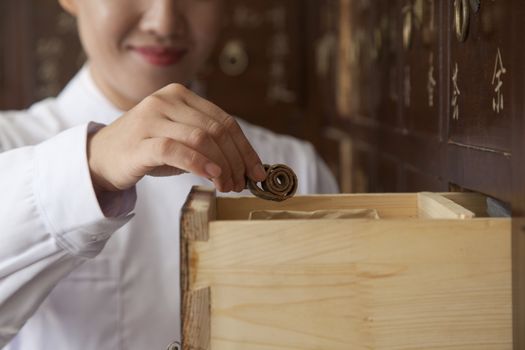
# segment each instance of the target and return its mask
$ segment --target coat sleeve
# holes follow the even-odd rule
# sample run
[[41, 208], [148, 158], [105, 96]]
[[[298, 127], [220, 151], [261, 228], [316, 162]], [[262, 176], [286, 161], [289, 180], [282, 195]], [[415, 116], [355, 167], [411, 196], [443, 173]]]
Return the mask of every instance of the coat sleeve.
[[95, 126], [91, 124], [72, 128], [38, 145], [14, 149], [0, 154], [0, 348], [7, 344], [37, 309], [56, 284], [84, 261], [97, 255], [114, 232], [129, 221], [136, 201], [135, 188], [116, 193], [99, 203], [94, 192], [87, 163], [86, 146], [87, 133]]

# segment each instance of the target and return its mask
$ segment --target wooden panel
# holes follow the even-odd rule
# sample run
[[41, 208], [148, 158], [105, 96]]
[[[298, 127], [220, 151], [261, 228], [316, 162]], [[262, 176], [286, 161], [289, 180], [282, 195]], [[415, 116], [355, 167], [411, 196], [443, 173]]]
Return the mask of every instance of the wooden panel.
[[399, 192], [403, 178], [402, 170], [400, 167], [399, 161], [394, 157], [388, 156], [384, 154], [377, 156], [377, 167], [376, 182], [374, 187], [374, 191], [379, 193], [382, 192]]
[[379, 123], [394, 128], [399, 128], [401, 124], [399, 109], [401, 105], [402, 97], [402, 92], [400, 88], [401, 65], [400, 64], [401, 28], [402, 23], [400, 18], [401, 6], [401, 0], [381, 0], [376, 7], [377, 15], [375, 16], [374, 43], [378, 52], [377, 57], [373, 60], [372, 74], [376, 98], [373, 118]]
[[418, 202], [419, 218], [435, 218], [458, 219], [471, 219], [475, 217], [475, 213], [465, 208], [451, 200], [441, 195], [434, 193], [424, 192], [418, 194]]
[[355, 143], [352, 154], [352, 192], [357, 193], [365, 193], [372, 192], [378, 187], [374, 184], [377, 180], [376, 167], [377, 155], [375, 151], [367, 147], [363, 147], [363, 145], [359, 143]]
[[[191, 200], [193, 210], [197, 208], [204, 214], [200, 215], [192, 214], [192, 220], [188, 232], [195, 227], [206, 232], [207, 228], [203, 223], [203, 218], [214, 218], [212, 220], [248, 220], [252, 211], [297, 211], [312, 212], [320, 210], [348, 210], [371, 209], [377, 210], [379, 217], [384, 219], [399, 218], [438, 218], [435, 216], [441, 214], [441, 218], [462, 218], [487, 217], [486, 202], [486, 197], [475, 193], [446, 193], [434, 194], [426, 192], [420, 193], [364, 194], [303, 196], [297, 196], [282, 202], [267, 201], [252, 197], [219, 197], [217, 205], [217, 216], [214, 209], [210, 212], [209, 205], [205, 204], [198, 206]], [[195, 188], [190, 196], [192, 198], [200, 198], [205, 200], [209, 198], [207, 194], [201, 194], [202, 189]], [[447, 211], [448, 215], [443, 215], [443, 210]]]
[[429, 137], [439, 138], [441, 129], [440, 106], [441, 71], [440, 56], [442, 42], [440, 38], [442, 25], [442, 10], [445, 2], [436, 0], [405, 0], [400, 10], [403, 17], [403, 40], [401, 82], [403, 117], [403, 125], [410, 133], [423, 134]]
[[[525, 220], [523, 216], [512, 219], [512, 263], [513, 309], [514, 349], [518, 350], [522, 349], [525, 343], [525, 265]], [[524, 210], [522, 205], [518, 210]]]
[[375, 7], [368, 1], [351, 2], [353, 1], [342, 1], [340, 20], [342, 27], [346, 29], [346, 33], [342, 37], [340, 46], [343, 52], [339, 65], [343, 70], [347, 71], [345, 76], [349, 81], [343, 82], [339, 81], [339, 84], [346, 83], [346, 88], [341, 86], [340, 106], [343, 111], [343, 116], [347, 119], [352, 119], [356, 118], [367, 119], [374, 118], [374, 114], [372, 110], [372, 102], [377, 92], [372, 88], [376, 85], [373, 79], [378, 77], [372, 75], [372, 69], [375, 67], [374, 62], [377, 60], [378, 50], [376, 43], [374, 27], [375, 22], [374, 13]]
[[[512, 104], [511, 107], [513, 119], [512, 126], [512, 196], [511, 200], [513, 215], [512, 239], [513, 303], [514, 349], [519, 350], [525, 348], [525, 137], [525, 107], [523, 103], [525, 99], [525, 57], [525, 49], [521, 43], [523, 39], [522, 31], [513, 29], [512, 35], [515, 48], [517, 52], [514, 63], [516, 69], [514, 83], [512, 89], [513, 93], [512, 100], [522, 102]], [[519, 1], [513, 8], [514, 14], [512, 18], [513, 28], [522, 28], [525, 12], [525, 2]]]
[[447, 193], [441, 193], [442, 196], [475, 213], [475, 217], [488, 217], [487, 208], [487, 197], [484, 196], [477, 193], [468, 193], [452, 192]]
[[481, 1], [481, 6], [479, 12], [474, 14], [469, 1], [458, 0], [457, 4], [465, 2], [467, 11], [470, 12], [467, 35], [464, 42], [460, 42], [456, 37], [454, 28], [455, 14], [454, 0], [448, 0], [449, 16], [447, 25], [450, 29], [450, 73], [449, 77], [451, 81], [449, 107], [450, 139], [458, 143], [486, 148], [503, 152], [510, 152], [511, 146], [511, 104], [518, 102], [512, 100], [511, 87], [511, 80], [515, 72], [513, 56], [516, 52], [511, 33], [518, 28], [512, 28], [512, 18], [514, 9], [521, 0], [501, 1]]
[[[520, 17], [515, 10], [519, 2], [481, 2], [481, 11], [471, 16], [467, 40], [463, 44], [457, 41], [454, 30], [454, 0], [444, 2], [428, 0], [401, 1], [388, 3], [378, 2], [369, 10], [364, 24], [341, 26], [341, 38], [352, 41], [343, 53], [352, 51], [351, 46], [361, 47], [357, 33], [368, 33], [370, 20], [380, 34], [382, 22], [389, 23], [390, 37], [397, 41], [390, 55], [380, 50], [379, 60], [358, 60], [348, 69], [351, 77], [350, 87], [346, 92], [350, 106], [368, 105], [378, 97], [380, 107], [367, 109], [373, 115], [368, 115], [358, 108], [342, 110], [340, 121], [332, 125], [344, 130], [354, 143], [361, 143], [364, 149], [375, 149], [370, 162], [373, 166], [364, 177], [370, 179], [371, 191], [398, 191], [443, 190], [453, 183], [467, 189], [484, 193], [508, 202], [511, 194], [510, 111], [513, 105], [522, 103], [522, 97], [513, 97], [513, 88], [522, 89], [514, 80], [520, 73], [516, 66], [523, 66], [516, 56], [521, 46], [517, 39], [513, 39], [511, 25], [519, 26]], [[502, 80], [503, 90], [495, 91], [497, 84], [491, 85], [499, 47], [506, 73], [497, 74]], [[379, 90], [379, 94], [361, 88], [360, 74], [372, 70], [377, 76], [366, 81]], [[397, 101], [384, 91], [389, 82], [387, 77], [392, 77], [399, 95]], [[461, 118], [455, 118], [451, 103], [456, 86], [460, 93], [454, 101], [461, 111]], [[349, 2], [347, 13], [360, 13], [360, 2]], [[507, 108], [493, 109], [494, 95], [499, 102], [502, 95]], [[390, 11], [395, 13], [399, 24], [383, 18]], [[340, 63], [340, 75], [346, 75], [346, 60]], [[454, 80], [455, 62], [458, 62], [458, 74]], [[410, 45], [405, 42], [411, 28]], [[472, 1], [466, 1], [469, 10]], [[396, 73], [387, 74], [388, 69]], [[378, 78], [382, 83], [377, 86]]]
[[450, 183], [458, 184], [467, 189], [480, 192], [494, 197], [504, 201], [510, 201], [512, 189], [511, 167], [510, 154], [502, 154], [495, 152], [489, 152], [473, 148], [453, 144], [448, 146], [448, 153], [447, 151], [448, 163], [446, 166], [448, 171], [448, 179]]
[[275, 202], [267, 201], [256, 198], [220, 198], [217, 205], [217, 220], [247, 220], [250, 212], [256, 210], [282, 210], [314, 211], [321, 209], [327, 210], [346, 209], [377, 209], [378, 213], [381, 218], [415, 218], [418, 216], [417, 199], [417, 194], [373, 194], [333, 195], [299, 196], [289, 199], [283, 202]]
[[4, 46], [10, 50], [4, 50], [0, 69], [2, 73], [0, 77], [0, 85], [5, 86], [1, 92], [0, 109], [19, 109], [27, 107], [34, 102], [43, 98], [56, 95], [62, 89], [83, 63], [83, 56], [77, 36], [75, 20], [61, 9], [57, 1], [6, 0], [2, 2], [3, 9], [0, 14], [2, 30], [0, 34]]
[[238, 348], [263, 349], [382, 349], [405, 348], [444, 349], [511, 349], [510, 220], [477, 219], [465, 221], [433, 220], [400, 221], [394, 220], [373, 222], [360, 220], [271, 222], [263, 225], [256, 222], [214, 222], [210, 224], [210, 241], [190, 243], [191, 291], [211, 287], [211, 336], [209, 349], [216, 350]]
[[0, 33], [3, 48], [9, 48], [9, 51], [2, 50], [2, 66], [0, 66], [1, 74], [0, 79], [3, 81], [0, 83], [3, 87], [1, 93], [1, 109], [12, 109], [25, 105], [24, 87], [28, 82], [27, 76], [23, 74], [24, 66], [28, 64], [27, 45], [29, 33], [23, 24], [27, 23], [27, 19], [25, 15], [28, 10], [28, 4], [24, 1], [8, 0], [2, 2], [2, 10], [0, 13], [0, 25], [2, 29]]
[[181, 214], [180, 230], [181, 234], [180, 254], [181, 311], [182, 327], [181, 332], [183, 341], [185, 344], [184, 349], [205, 349], [209, 346], [210, 338], [209, 334], [210, 318], [209, 306], [210, 304], [210, 290], [206, 288], [199, 290], [190, 291], [189, 260], [188, 241], [207, 241], [209, 238], [209, 222], [216, 219], [216, 202], [215, 191], [200, 187], [193, 187], [182, 209]]
[[27, 54], [33, 59], [32, 64], [34, 84], [32, 94], [33, 102], [44, 98], [57, 95], [84, 63], [85, 57], [78, 38], [75, 19], [60, 8], [58, 1], [51, 0], [32, 0], [30, 17], [32, 40], [30, 50]]
[[[303, 136], [308, 123], [304, 120], [305, 94], [307, 87], [304, 81], [307, 61], [306, 52], [301, 39], [307, 33], [307, 23], [303, 21], [307, 12], [301, 1], [258, 0], [249, 2], [241, 1], [229, 1], [228, 24], [224, 29], [216, 50], [211, 57], [209, 65], [202, 73], [201, 83], [208, 98], [232, 114], [245, 118], [254, 123], [271, 129]], [[236, 71], [235, 67], [241, 66], [246, 58], [246, 68]], [[243, 59], [241, 54], [237, 54], [239, 50], [247, 55]]]
[[405, 166], [403, 169], [404, 183], [400, 190], [407, 192], [434, 191], [444, 191], [448, 190], [447, 184], [437, 175], [422, 171], [418, 169], [411, 166]]

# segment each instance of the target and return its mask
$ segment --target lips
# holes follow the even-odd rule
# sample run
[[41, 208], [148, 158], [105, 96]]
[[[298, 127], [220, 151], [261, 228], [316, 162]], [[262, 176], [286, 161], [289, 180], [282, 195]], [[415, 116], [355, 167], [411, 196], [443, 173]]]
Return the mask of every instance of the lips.
[[158, 66], [170, 66], [176, 64], [182, 60], [186, 54], [188, 50], [168, 47], [148, 46], [144, 46], [140, 47], [132, 47], [131, 49], [139, 54], [144, 60], [153, 65]]

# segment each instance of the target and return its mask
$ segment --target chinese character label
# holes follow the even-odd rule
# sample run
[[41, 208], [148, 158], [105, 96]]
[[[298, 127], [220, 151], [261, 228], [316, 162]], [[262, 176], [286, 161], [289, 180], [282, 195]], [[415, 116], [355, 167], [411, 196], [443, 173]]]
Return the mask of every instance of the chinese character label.
[[497, 96], [493, 97], [492, 104], [493, 111], [495, 111], [498, 115], [504, 108], [504, 98], [502, 90], [503, 82], [502, 76], [507, 73], [507, 71], [503, 64], [501, 53], [499, 48], [496, 56], [494, 72], [492, 80], [492, 86], [494, 86], [494, 91]]
[[428, 80], [427, 85], [428, 99], [428, 103], [429, 107], [433, 107], [434, 105], [434, 94], [437, 83], [434, 76], [434, 60], [432, 52], [429, 57], [429, 65]]
[[454, 68], [452, 79], [453, 87], [453, 91], [451, 103], [453, 109], [453, 113], [452, 117], [454, 121], [459, 119], [459, 97], [461, 93], [460, 92], [458, 84], [458, 80], [459, 70], [458, 64], [456, 61]]

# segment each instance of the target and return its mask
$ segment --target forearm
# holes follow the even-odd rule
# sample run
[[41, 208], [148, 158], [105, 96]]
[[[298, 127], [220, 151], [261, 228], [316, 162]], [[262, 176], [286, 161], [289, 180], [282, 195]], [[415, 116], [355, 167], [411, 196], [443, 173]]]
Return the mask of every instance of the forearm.
[[[113, 232], [130, 220], [127, 214], [133, 207], [135, 202], [134, 191], [117, 193], [105, 204], [108, 210], [103, 210], [95, 195], [91, 182], [85, 154], [85, 142], [87, 126], [70, 130], [38, 146], [22, 148], [0, 154], [0, 248], [0, 348], [12, 338], [35, 311], [57, 283], [85, 260], [95, 256], [100, 252]], [[115, 212], [117, 217], [107, 217], [104, 212]]]

